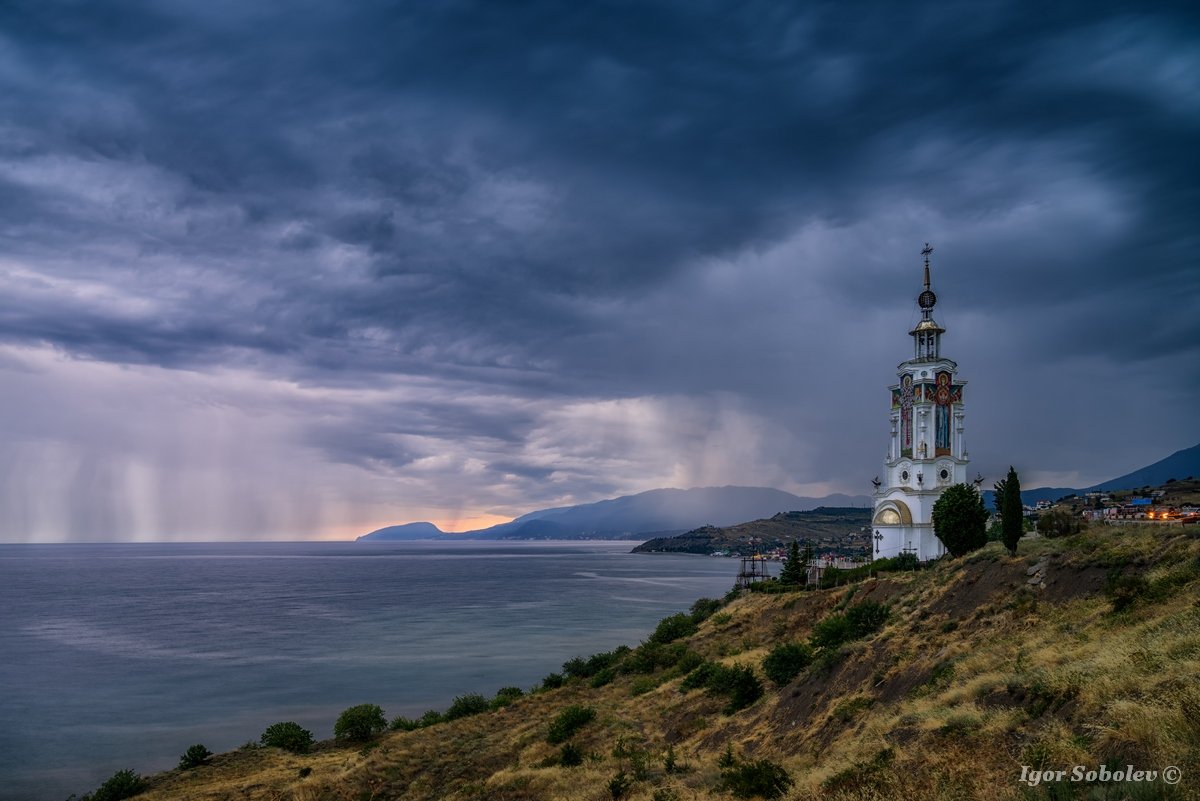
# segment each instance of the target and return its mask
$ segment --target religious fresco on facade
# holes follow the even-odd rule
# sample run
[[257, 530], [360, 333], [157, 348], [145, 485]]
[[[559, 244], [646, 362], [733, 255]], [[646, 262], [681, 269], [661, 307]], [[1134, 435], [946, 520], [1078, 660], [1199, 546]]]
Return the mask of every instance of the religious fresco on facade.
[[901, 452], [902, 456], [911, 457], [913, 449], [913, 414], [914, 392], [912, 375], [904, 375], [900, 386]]
[[952, 407], [954, 403], [961, 403], [962, 387], [953, 384], [951, 374], [945, 371], [936, 373], [936, 383], [932, 398], [935, 405], [935, 456], [951, 455], [951, 427]]

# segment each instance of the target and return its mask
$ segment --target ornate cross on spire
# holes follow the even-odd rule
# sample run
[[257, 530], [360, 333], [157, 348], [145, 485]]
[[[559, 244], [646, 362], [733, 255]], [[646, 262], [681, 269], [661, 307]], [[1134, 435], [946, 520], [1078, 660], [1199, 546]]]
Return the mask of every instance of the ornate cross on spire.
[[924, 248], [920, 251], [924, 258], [924, 286], [925, 290], [930, 290], [930, 271], [929, 256], [933, 251], [933, 247], [926, 241]]

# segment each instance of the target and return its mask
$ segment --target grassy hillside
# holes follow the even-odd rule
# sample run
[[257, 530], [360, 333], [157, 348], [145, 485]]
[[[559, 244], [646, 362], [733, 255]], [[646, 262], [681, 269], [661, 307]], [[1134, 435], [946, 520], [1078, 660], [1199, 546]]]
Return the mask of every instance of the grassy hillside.
[[[1200, 541], [1191, 529], [1094, 529], [1069, 539], [1023, 541], [1018, 558], [1008, 558], [997, 545], [914, 573], [884, 575], [835, 590], [745, 596], [666, 621], [648, 642], [627, 653], [568, 663], [565, 686], [524, 696], [505, 708], [413, 730], [385, 733], [366, 745], [321, 744], [313, 754], [294, 755], [271, 748], [249, 748], [215, 757], [210, 765], [152, 776], [146, 800], [487, 799], [724, 799], [753, 779], [791, 779], [785, 799], [1185, 799], [1200, 796]], [[1178, 784], [1020, 784], [1021, 765], [1045, 768], [1124, 766], [1157, 770], [1177, 765], [1183, 776]], [[764, 663], [777, 645], [806, 643], [811, 662], [793, 678], [767, 679]], [[594, 710], [595, 717], [564, 737], [550, 737], [552, 725], [571, 706]], [[757, 699], [748, 675], [747, 667], [762, 685]]]

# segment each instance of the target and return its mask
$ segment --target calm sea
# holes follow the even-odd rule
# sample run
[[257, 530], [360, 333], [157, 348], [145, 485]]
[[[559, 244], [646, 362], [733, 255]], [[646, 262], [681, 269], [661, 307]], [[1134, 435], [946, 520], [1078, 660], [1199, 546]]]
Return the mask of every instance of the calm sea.
[[55, 801], [92, 789], [117, 770], [129, 767], [143, 773], [174, 767], [186, 747], [198, 742], [219, 753], [255, 739], [269, 723], [292, 719], [326, 739], [340, 710], [356, 703], [378, 703], [390, 717], [446, 708], [455, 695], [515, 685], [527, 689], [572, 657], [639, 642], [666, 615], [687, 609], [697, 597], [719, 597], [733, 585], [735, 561], [691, 556], [629, 554], [631, 542], [415, 543], [0, 545], [0, 800]]

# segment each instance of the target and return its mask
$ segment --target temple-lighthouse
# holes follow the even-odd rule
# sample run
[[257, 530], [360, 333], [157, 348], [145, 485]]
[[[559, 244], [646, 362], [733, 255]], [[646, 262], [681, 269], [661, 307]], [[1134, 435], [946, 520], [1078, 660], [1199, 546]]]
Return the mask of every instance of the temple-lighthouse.
[[898, 382], [891, 386], [891, 440], [885, 463], [886, 481], [876, 481], [872, 534], [876, 559], [912, 552], [922, 561], [942, 556], [946, 550], [932, 528], [932, 507], [946, 487], [967, 481], [967, 454], [963, 438], [963, 395], [965, 383], [956, 379], [957, 363], [941, 355], [941, 335], [946, 332], [932, 317], [937, 298], [930, 286], [929, 256], [933, 248], [924, 247], [924, 290], [917, 299], [922, 318], [912, 331], [914, 357], [898, 365]]

